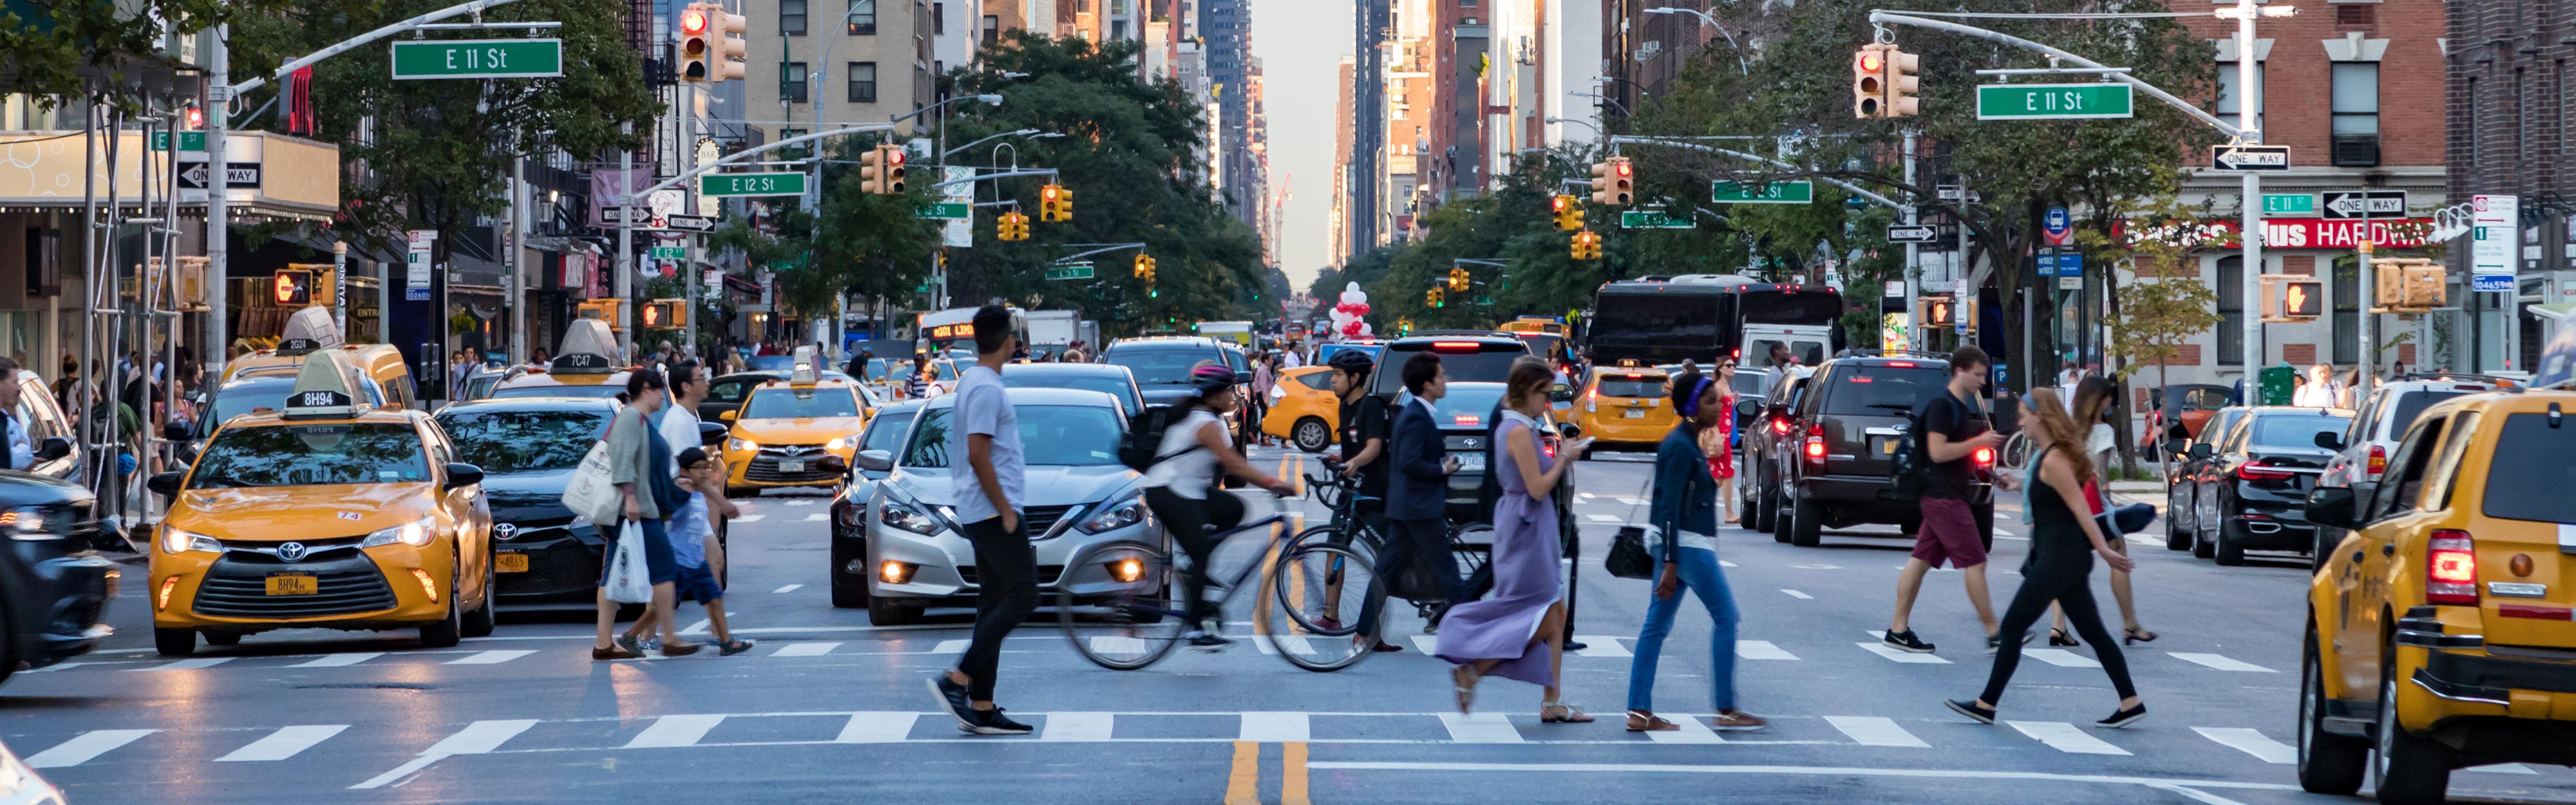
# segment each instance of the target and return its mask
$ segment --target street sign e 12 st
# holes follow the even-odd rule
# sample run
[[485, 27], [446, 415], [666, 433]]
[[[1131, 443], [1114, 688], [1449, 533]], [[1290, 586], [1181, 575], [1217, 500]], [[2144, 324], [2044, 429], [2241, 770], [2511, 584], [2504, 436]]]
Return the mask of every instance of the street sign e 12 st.
[[1713, 183], [1713, 203], [1782, 204], [1805, 204], [1813, 202], [1813, 182], [1808, 180], [1795, 180], [1748, 187], [1734, 182], [1719, 181]]
[[1892, 243], [1929, 243], [1937, 240], [1937, 228], [1930, 225], [1891, 225], [1886, 228], [1886, 240]]
[[483, 40], [397, 40], [391, 44], [391, 78], [398, 80], [425, 79], [469, 79], [558, 77], [562, 75], [563, 49], [560, 39], [487, 39]]
[[2134, 117], [2134, 90], [2129, 85], [2116, 83], [2092, 84], [2022, 84], [1982, 85], [1977, 87], [1977, 111], [1980, 120], [2110, 119]]
[[2263, 206], [2262, 211], [2265, 215], [2311, 215], [2316, 213], [2317, 206], [2315, 194], [2297, 193], [2293, 194], [2265, 194], [2261, 196]]
[[2367, 218], [2405, 218], [2409, 198], [2405, 190], [2385, 190], [2381, 191], [2336, 191], [2323, 193], [2323, 218], [2331, 220], [2347, 220]]
[[1628, 229], [1694, 229], [1698, 226], [1695, 221], [1687, 218], [1676, 219], [1664, 210], [1663, 209], [1621, 211], [1621, 227]]
[[1093, 279], [1095, 275], [1095, 264], [1089, 261], [1075, 263], [1050, 265], [1045, 268], [1045, 280], [1062, 280]]
[[2291, 166], [2290, 147], [2285, 145], [2238, 145], [2212, 146], [2212, 167], [2217, 170], [2238, 171], [2288, 171]]
[[707, 174], [699, 176], [701, 196], [746, 196], [801, 195], [806, 191], [807, 174], [795, 172], [765, 172], [761, 173], [723, 173]]
[[659, 260], [681, 260], [686, 259], [686, 246], [654, 246], [649, 249], [648, 259]]

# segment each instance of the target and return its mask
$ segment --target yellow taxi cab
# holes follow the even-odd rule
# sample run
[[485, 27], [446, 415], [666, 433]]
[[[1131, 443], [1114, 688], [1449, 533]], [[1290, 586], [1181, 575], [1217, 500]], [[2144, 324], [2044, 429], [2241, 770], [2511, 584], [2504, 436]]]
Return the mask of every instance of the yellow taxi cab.
[[[370, 385], [359, 389], [362, 400], [409, 408], [419, 399], [407, 364], [398, 349], [388, 344], [346, 344], [329, 308], [316, 306], [300, 309], [290, 316], [276, 348], [255, 350], [228, 361], [218, 383], [216, 397], [219, 403], [227, 386], [257, 378], [290, 378], [295, 376], [310, 355], [325, 351], [336, 353]], [[254, 406], [247, 401], [257, 397], [256, 405], [263, 406], [275, 402], [275, 395], [257, 394], [237, 401], [236, 413]]]
[[493, 387], [490, 398], [564, 397], [613, 398], [625, 392], [630, 373], [610, 359], [617, 346], [616, 338], [605, 321], [594, 319], [578, 319], [571, 322], [550, 365], [513, 367]]
[[2576, 392], [2487, 393], [2449, 399], [2428, 408], [2401, 437], [2379, 482], [2315, 490], [2307, 501], [2308, 520], [2350, 531], [2318, 562], [2311, 586], [2304, 648], [2298, 774], [2310, 793], [2352, 794], [2368, 774], [2382, 803], [2440, 803], [2455, 768], [2506, 762], [2576, 764], [2576, 619], [2576, 494]]
[[418, 629], [424, 646], [446, 647], [493, 630], [491, 521], [477, 466], [453, 462], [453, 448], [428, 413], [354, 402], [349, 368], [327, 350], [307, 359], [282, 410], [256, 410], [222, 423], [188, 470], [153, 475], [147, 487], [168, 500], [168, 512], [153, 539], [148, 590], [158, 651], [165, 655], [193, 654], [200, 634], [212, 645], [231, 646], [247, 634], [290, 627], [368, 630]]
[[836, 486], [846, 475], [871, 409], [869, 399], [854, 379], [820, 377], [813, 346], [797, 347], [789, 377], [765, 382], [751, 389], [738, 409], [721, 413], [719, 418], [732, 424], [723, 452], [728, 472], [728, 486], [735, 494], [754, 495], [764, 488]]
[[1303, 366], [1282, 371], [1275, 382], [1263, 416], [1262, 429], [1268, 435], [1289, 440], [1306, 453], [1320, 453], [1337, 441], [1339, 401], [1332, 389], [1333, 370], [1326, 366]]
[[1667, 375], [1662, 369], [1643, 367], [1599, 367], [1588, 370], [1570, 418], [1580, 435], [1594, 438], [1597, 444], [1654, 445], [1666, 437], [1678, 422], [1677, 414], [1668, 402]]

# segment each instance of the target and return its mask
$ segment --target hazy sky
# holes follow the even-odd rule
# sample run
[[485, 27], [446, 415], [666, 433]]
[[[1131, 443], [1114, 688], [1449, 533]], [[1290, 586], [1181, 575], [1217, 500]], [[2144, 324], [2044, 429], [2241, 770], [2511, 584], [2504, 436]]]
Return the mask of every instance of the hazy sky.
[[1263, 60], [1271, 180], [1274, 192], [1293, 176], [1292, 196], [1287, 202], [1279, 265], [1301, 292], [1330, 261], [1328, 219], [1331, 210], [1339, 59], [1352, 53], [1354, 9], [1350, 0], [1252, 0], [1253, 54]]

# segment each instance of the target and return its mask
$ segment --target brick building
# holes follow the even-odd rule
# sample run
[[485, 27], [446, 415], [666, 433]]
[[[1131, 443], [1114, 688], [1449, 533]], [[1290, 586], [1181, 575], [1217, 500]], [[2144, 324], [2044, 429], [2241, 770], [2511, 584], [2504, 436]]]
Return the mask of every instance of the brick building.
[[[2576, 81], [2571, 81], [2570, 63], [2576, 60], [2576, 5], [2563, 0], [2449, 0], [2447, 20], [2447, 72], [2448, 187], [2452, 200], [2465, 201], [2478, 194], [2507, 194], [2519, 197], [2520, 217], [2513, 240], [2517, 281], [2511, 303], [2503, 293], [2462, 294], [2455, 284], [2452, 299], [2469, 305], [2459, 317], [2443, 358], [2462, 369], [2532, 371], [2548, 328], [2546, 315], [2535, 315], [2534, 305], [2561, 311], [2576, 303], [2576, 152], [2570, 152], [2570, 129], [2576, 122]], [[2455, 241], [2448, 257], [2456, 278], [2469, 272], [2469, 239]]]

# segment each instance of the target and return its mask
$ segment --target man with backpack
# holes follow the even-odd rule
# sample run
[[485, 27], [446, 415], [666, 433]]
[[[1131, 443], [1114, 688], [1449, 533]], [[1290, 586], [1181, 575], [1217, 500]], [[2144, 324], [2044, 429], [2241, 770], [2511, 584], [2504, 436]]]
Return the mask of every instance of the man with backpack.
[[1915, 465], [1919, 467], [1921, 521], [1914, 548], [1899, 578], [1894, 614], [1882, 640], [1886, 646], [1905, 652], [1932, 653], [1936, 647], [1911, 631], [1909, 618], [1925, 574], [1945, 561], [1962, 573], [1967, 595], [1987, 634], [1986, 651], [1994, 654], [2002, 639], [1990, 599], [1985, 571], [1986, 550], [1969, 499], [1974, 495], [1973, 456], [1978, 449], [1999, 449], [2005, 437], [1994, 430], [1979, 401], [1991, 361], [1980, 348], [1964, 344], [1950, 355], [1948, 383], [1943, 393], [1927, 400], [1917, 412]]

